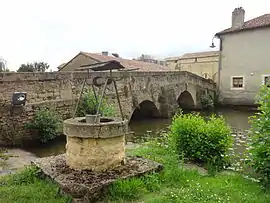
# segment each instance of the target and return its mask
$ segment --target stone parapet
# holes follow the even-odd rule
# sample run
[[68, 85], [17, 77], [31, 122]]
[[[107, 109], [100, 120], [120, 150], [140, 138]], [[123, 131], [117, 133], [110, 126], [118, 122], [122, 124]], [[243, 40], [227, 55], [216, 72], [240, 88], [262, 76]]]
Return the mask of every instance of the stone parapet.
[[[46, 72], [44, 73], [0, 73], [0, 146], [11, 146], [20, 145], [36, 139], [35, 135], [27, 134], [24, 128], [25, 123], [31, 121], [35, 113], [42, 107], [46, 106], [51, 107], [65, 119], [71, 118], [76, 102], [79, 97], [81, 89], [84, 79], [88, 78], [90, 81], [97, 76], [105, 77], [110, 74], [107, 72], [91, 72], [89, 76], [86, 72]], [[182, 71], [160, 71], [152, 72], [132, 71], [128, 72], [120, 71], [115, 71], [111, 74], [117, 78], [117, 87], [124, 116], [129, 120], [137, 107], [144, 101], [151, 101], [157, 108], [162, 117], [169, 117], [178, 109], [177, 99], [183, 91], [188, 91], [192, 96], [196, 107], [200, 107], [200, 96], [206, 92], [214, 92], [216, 88], [214, 83], [210, 80], [205, 79], [191, 73]], [[26, 106], [15, 107], [11, 105], [12, 96], [14, 92], [27, 92]], [[115, 116], [119, 116], [120, 112], [118, 110], [116, 96], [111, 85], [105, 93], [108, 98], [108, 102], [114, 106], [117, 112]], [[87, 82], [86, 89], [92, 89]]]

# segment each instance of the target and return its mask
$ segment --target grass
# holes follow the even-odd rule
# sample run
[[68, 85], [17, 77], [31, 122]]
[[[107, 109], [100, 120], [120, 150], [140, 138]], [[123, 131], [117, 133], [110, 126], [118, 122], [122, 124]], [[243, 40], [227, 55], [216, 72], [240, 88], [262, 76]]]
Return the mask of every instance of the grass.
[[63, 196], [58, 195], [58, 187], [53, 183], [51, 181], [39, 178], [38, 170], [34, 167], [30, 167], [24, 169], [24, 170], [15, 174], [6, 176], [0, 177], [0, 203], [35, 203], [39, 202], [50, 203], [65, 203], [69, 201], [69, 197]]
[[1, 148], [0, 149], [0, 159], [5, 160], [6, 160], [10, 157], [6, 154], [7, 150], [8, 149]]
[[[105, 202], [117, 203], [128, 202], [162, 203], [166, 202], [173, 203], [181, 202], [182, 203], [205, 202], [235, 202], [239, 203], [258, 202], [270, 202], [270, 193], [262, 188], [259, 183], [243, 178], [242, 174], [234, 173], [220, 173], [213, 175], [201, 175], [198, 171], [184, 168], [173, 150], [168, 147], [164, 141], [150, 141], [140, 147], [127, 152], [127, 153], [148, 158], [163, 164], [165, 168], [161, 173], [155, 174], [149, 174], [143, 177], [120, 181], [118, 181], [109, 187]], [[43, 202], [54, 203], [68, 202], [70, 199], [66, 196], [61, 196], [57, 193], [58, 187], [49, 180], [40, 178], [39, 173], [36, 168], [27, 168], [21, 172], [13, 175], [0, 178], [0, 203], [30, 203]]]
[[151, 203], [172, 202], [190, 203], [197, 202], [249, 202], [270, 202], [270, 192], [263, 190], [259, 183], [245, 179], [241, 174], [235, 173], [220, 173], [213, 175], [201, 175], [195, 170], [185, 169], [181, 163], [180, 165], [177, 157], [174, 152], [165, 145], [160, 144], [160, 142], [149, 142], [146, 147], [138, 148], [130, 152], [133, 155], [143, 156], [163, 164], [165, 168], [160, 174], [151, 174], [145, 177], [122, 181], [118, 181], [109, 188], [109, 192], [107, 198], [108, 202], [112, 202], [116, 203], [121, 202], [147, 202]]

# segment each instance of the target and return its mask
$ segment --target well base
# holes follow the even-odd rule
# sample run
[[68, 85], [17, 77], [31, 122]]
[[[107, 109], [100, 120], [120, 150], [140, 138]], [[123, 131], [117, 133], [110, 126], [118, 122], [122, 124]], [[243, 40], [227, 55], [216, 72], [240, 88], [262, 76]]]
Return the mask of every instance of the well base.
[[85, 170], [81, 171], [72, 169], [66, 164], [66, 158], [65, 154], [37, 159], [31, 162], [36, 166], [41, 169], [44, 174], [49, 177], [56, 182], [64, 193], [71, 195], [74, 201], [72, 202], [93, 202], [102, 198], [108, 186], [117, 180], [122, 179], [138, 176], [142, 175], [149, 172], [160, 171], [164, 167], [160, 164], [140, 157], [126, 157], [126, 163], [113, 169], [109, 170], [105, 172], [94, 172], [90, 170]]

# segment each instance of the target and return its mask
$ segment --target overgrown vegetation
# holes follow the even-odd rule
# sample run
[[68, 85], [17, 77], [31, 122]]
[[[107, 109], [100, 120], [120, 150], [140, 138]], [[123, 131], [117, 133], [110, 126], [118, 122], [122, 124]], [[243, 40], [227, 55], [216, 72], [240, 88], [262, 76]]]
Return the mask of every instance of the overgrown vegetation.
[[266, 192], [261, 190], [261, 188], [259, 184], [243, 178], [240, 174], [234, 173], [219, 173], [214, 176], [200, 174], [197, 170], [188, 169], [187, 170], [183, 164], [183, 160], [179, 161], [177, 153], [170, 146], [167, 134], [162, 137], [151, 141], [145, 144], [141, 147], [131, 151], [130, 154], [145, 157], [163, 164], [165, 169], [159, 174], [150, 174], [141, 178], [134, 178], [134, 179], [118, 181], [110, 187], [107, 199], [111, 202], [134, 202], [156, 203], [170, 202], [179, 203], [208, 202], [256, 202], [261, 203], [270, 201], [270, 195]]
[[[98, 102], [100, 98], [96, 94], [97, 98], [95, 98], [95, 96], [92, 91], [87, 90], [83, 95], [80, 103], [79, 104], [77, 111], [77, 116], [82, 117], [86, 115], [87, 114], [96, 114], [98, 105]], [[114, 116], [116, 113], [116, 111], [113, 105], [108, 102], [106, 98], [103, 98], [103, 100], [100, 109], [100, 114], [103, 116]]]
[[227, 167], [230, 163], [229, 154], [229, 150], [232, 146], [233, 142], [231, 135], [231, 130], [222, 117], [217, 117], [213, 115], [206, 120], [198, 114], [186, 114], [178, 113], [173, 119], [172, 124], [170, 129], [171, 145], [175, 149], [179, 156], [189, 160], [193, 162], [202, 164], [206, 166], [210, 169], [214, 171], [219, 171]]
[[54, 110], [45, 108], [42, 108], [42, 109], [36, 112], [34, 117], [32, 121], [27, 123], [26, 123], [25, 127], [32, 133], [34, 133], [38, 136], [39, 140], [43, 143], [45, 143], [53, 139], [57, 136], [62, 132], [62, 119]]
[[[240, 203], [257, 202], [259, 203], [270, 202], [270, 196], [268, 191], [262, 190], [260, 184], [246, 179], [238, 173], [218, 173], [214, 176], [200, 173], [194, 169], [188, 169], [184, 164], [184, 160], [179, 160], [179, 156], [170, 144], [170, 140], [168, 134], [163, 134], [158, 138], [154, 138], [138, 148], [127, 151], [128, 155], [142, 156], [163, 164], [164, 168], [160, 173], [154, 173], [146, 175], [142, 177], [118, 181], [109, 187], [105, 202], [117, 203], [128, 202], [162, 203], [165, 202], [183, 203], [204, 202], [235, 202]], [[69, 202], [69, 197], [63, 196], [59, 196], [57, 190], [57, 186], [50, 181], [40, 178], [39, 171], [32, 167], [26, 169], [22, 172], [8, 177], [0, 178], [0, 202], [10, 203], [17, 202]]]
[[[131, 202], [135, 200], [137, 202], [173, 202], [177, 203], [210, 202], [257, 202], [259, 203], [270, 202], [270, 195], [269, 191], [270, 181], [270, 88], [263, 87], [258, 95], [259, 110], [261, 111], [251, 118], [252, 127], [250, 135], [252, 140], [249, 147], [250, 157], [250, 164], [259, 176], [262, 183], [268, 187], [264, 188], [253, 179], [247, 179], [240, 173], [235, 172], [221, 171], [225, 168], [230, 165], [231, 159], [229, 155], [229, 150], [232, 149], [233, 141], [230, 128], [222, 117], [218, 117], [214, 115], [206, 119], [198, 114], [184, 114], [181, 112], [174, 117], [168, 133], [163, 133], [160, 137], [152, 138], [138, 148], [127, 151], [128, 154], [147, 158], [163, 164], [164, 168], [160, 173], [154, 173], [139, 177], [126, 180], [119, 180], [108, 188], [108, 193], [105, 199], [109, 202]], [[59, 196], [57, 192], [57, 186], [48, 180], [40, 179], [39, 172], [36, 168], [27, 168], [23, 172], [0, 179], [0, 202], [67, 202], [70, 197], [63, 196]], [[95, 114], [96, 104], [93, 93], [89, 92], [84, 95], [80, 108], [81, 117], [87, 114]], [[48, 119], [53, 120], [51, 116], [55, 114], [48, 110], [41, 110], [35, 117], [37, 129], [47, 129], [44, 123], [49, 123]], [[199, 170], [187, 168], [186, 160], [208, 167], [208, 173], [203, 173]], [[109, 116], [114, 110], [106, 111], [108, 103], [105, 101], [101, 111], [104, 116]], [[49, 124], [52, 129], [57, 129], [55, 125]]]
[[259, 107], [260, 112], [250, 118], [251, 126], [251, 130], [250, 134], [251, 138], [250, 148], [249, 153], [250, 151], [250, 163], [252, 167], [259, 176], [261, 181], [266, 187], [270, 187], [270, 87], [263, 86], [257, 96], [257, 101], [260, 106]]
[[209, 109], [214, 107], [214, 98], [209, 94], [205, 94], [201, 96], [201, 102], [204, 109]]
[[42, 62], [32, 62], [34, 63], [21, 64], [17, 71], [18, 72], [44, 72], [50, 68], [48, 67], [50, 67], [48, 63]]
[[0, 177], [0, 202], [7, 203], [20, 203], [24, 202], [31, 203], [43, 202], [50, 203], [64, 203], [69, 202], [70, 198], [66, 196], [60, 196], [58, 193], [58, 188], [55, 184], [48, 180], [42, 179], [39, 176], [39, 172], [36, 168], [32, 167], [28, 167], [22, 171], [12, 175]]

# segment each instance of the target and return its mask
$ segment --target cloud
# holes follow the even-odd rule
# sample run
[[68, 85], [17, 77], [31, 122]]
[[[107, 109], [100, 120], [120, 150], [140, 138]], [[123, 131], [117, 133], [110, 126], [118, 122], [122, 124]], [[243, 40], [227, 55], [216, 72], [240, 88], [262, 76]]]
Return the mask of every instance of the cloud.
[[185, 52], [209, 50], [209, 47], [213, 34], [230, 26], [231, 20], [231, 13], [234, 8], [242, 5], [246, 11], [246, 18], [249, 19], [265, 13], [270, 6], [270, 2], [261, 0], [260, 4], [251, 0], [222, 1], [210, 0], [206, 1], [190, 0], [166, 0], [155, 1], [131, 0], [127, 1], [123, 0], [116, 0], [112, 1], [108, 0], [56, 0], [39, 1], [29, 0], [1, 0], [0, 25], [1, 25], [0, 50], [0, 56], [6, 59], [10, 69], [16, 70], [20, 64], [38, 60], [48, 62], [54, 70], [60, 64], [69, 60], [79, 51], [98, 52], [106, 50], [117, 52], [124, 57], [135, 57], [143, 53], [164, 57], [172, 55], [179, 55]]

